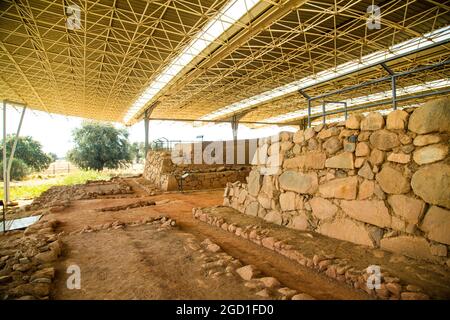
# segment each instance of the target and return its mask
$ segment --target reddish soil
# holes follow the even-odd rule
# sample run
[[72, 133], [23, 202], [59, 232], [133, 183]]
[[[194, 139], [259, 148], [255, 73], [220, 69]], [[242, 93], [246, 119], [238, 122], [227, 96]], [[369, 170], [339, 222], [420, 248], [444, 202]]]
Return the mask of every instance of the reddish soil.
[[[72, 205], [62, 212], [50, 214], [46, 217], [61, 220], [60, 231], [64, 231], [65, 235], [62, 239], [65, 245], [64, 253], [57, 265], [58, 276], [54, 293], [52, 298], [59, 299], [251, 299], [255, 297], [240, 279], [205, 278], [201, 271], [197, 252], [188, 252], [183, 244], [183, 240], [190, 237], [200, 242], [207, 238], [215, 242], [228, 254], [238, 259], [244, 264], [253, 264], [267, 276], [275, 277], [285, 286], [308, 294], [318, 299], [368, 299], [367, 295], [301, 266], [274, 252], [194, 219], [192, 215], [192, 208], [221, 205], [223, 190], [204, 191], [180, 193], [175, 192], [149, 196], [133, 179], [127, 180], [136, 192], [127, 198], [111, 199], [100, 199], [73, 201]], [[178, 228], [174, 230], [159, 232], [152, 226], [129, 227], [124, 230], [105, 230], [93, 233], [69, 234], [81, 229], [87, 225], [93, 226], [119, 220], [127, 223], [157, 216], [164, 214], [177, 221]], [[69, 290], [66, 286], [66, 268], [73, 263], [81, 267], [81, 290]], [[155, 200], [157, 205], [120, 211], [101, 212], [96, 209], [132, 203], [139, 200]]]

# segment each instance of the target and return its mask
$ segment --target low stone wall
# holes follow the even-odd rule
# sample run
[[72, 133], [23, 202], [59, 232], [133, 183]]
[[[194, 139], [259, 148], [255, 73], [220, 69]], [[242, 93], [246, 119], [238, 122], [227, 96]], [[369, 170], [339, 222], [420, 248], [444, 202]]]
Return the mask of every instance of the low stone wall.
[[229, 181], [240, 181], [244, 182], [250, 171], [250, 166], [246, 165], [231, 165], [215, 164], [211, 165], [205, 164], [174, 164], [171, 159], [171, 153], [166, 151], [149, 151], [147, 157], [143, 175], [149, 181], [162, 190], [168, 191], [173, 190], [178, 190], [178, 184], [177, 180], [184, 172], [188, 172], [189, 176], [183, 180], [183, 190], [207, 189], [224, 187]]
[[450, 240], [450, 158], [448, 154], [450, 131], [450, 98], [430, 102], [419, 108], [393, 111], [385, 117], [375, 112], [365, 117], [353, 115], [345, 122], [318, 126], [293, 133], [282, 132], [277, 139], [269, 138], [263, 139], [255, 155], [253, 168], [247, 179], [247, 183], [236, 182], [227, 184], [224, 195], [224, 204], [232, 207], [243, 213], [259, 217], [271, 222], [291, 228], [314, 231], [327, 236], [371, 247], [376, 247], [412, 257], [449, 265], [448, 252]]

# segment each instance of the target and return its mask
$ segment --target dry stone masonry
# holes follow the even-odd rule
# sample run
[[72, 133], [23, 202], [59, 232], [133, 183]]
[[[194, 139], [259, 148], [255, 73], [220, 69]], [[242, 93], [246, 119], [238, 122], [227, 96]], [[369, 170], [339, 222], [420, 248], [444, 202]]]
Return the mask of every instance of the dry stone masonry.
[[250, 167], [246, 165], [228, 165], [188, 164], [173, 164], [171, 152], [163, 151], [149, 151], [147, 157], [143, 177], [162, 190], [166, 191], [175, 190], [179, 188], [177, 179], [185, 172], [189, 172], [189, 176], [183, 180], [183, 190], [208, 189], [225, 187], [226, 183], [230, 181], [244, 181], [249, 172]]
[[[393, 111], [386, 116], [373, 112], [366, 116], [352, 115], [344, 122], [318, 126], [293, 133], [282, 132], [277, 140], [266, 138], [262, 140], [255, 154], [254, 165], [245, 183], [240, 182], [228, 183], [224, 195], [224, 205], [232, 207], [245, 214], [259, 217], [269, 222], [295, 229], [314, 231], [327, 236], [371, 247], [379, 248], [432, 262], [449, 265], [448, 252], [450, 241], [450, 165], [449, 148], [450, 126], [450, 98], [432, 101], [419, 108]], [[273, 166], [275, 156], [280, 166]]]

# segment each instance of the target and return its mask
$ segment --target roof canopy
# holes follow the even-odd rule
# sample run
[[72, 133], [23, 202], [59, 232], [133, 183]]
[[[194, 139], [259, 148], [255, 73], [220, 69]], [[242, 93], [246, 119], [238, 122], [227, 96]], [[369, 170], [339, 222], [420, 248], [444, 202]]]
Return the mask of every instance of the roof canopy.
[[[359, 61], [364, 57], [448, 26], [450, 21], [449, 1], [424, 1], [320, 0], [316, 1], [298, 0], [153, 0], [40, 1], [7, 0], [0, 2], [0, 98], [23, 103], [32, 108], [49, 112], [100, 120], [133, 123], [141, 117], [144, 110], [159, 101], [151, 117], [182, 119], [223, 118], [233, 113], [251, 110], [242, 120], [251, 121], [277, 120], [277, 116], [306, 108], [305, 98], [294, 91], [236, 109], [226, 109], [235, 104], [286, 85], [336, 68], [351, 61]], [[446, 43], [390, 62], [389, 67], [398, 72], [449, 59], [450, 46]], [[319, 94], [386, 75], [382, 67], [375, 66], [357, 71], [357, 75], [347, 75], [308, 87], [310, 94]], [[448, 78], [448, 67], [436, 71], [432, 70], [400, 79], [398, 86], [405, 87]], [[381, 28], [370, 29], [367, 25], [369, 5], [378, 5], [381, 15]], [[335, 97], [345, 100], [366, 95], [368, 88]], [[389, 83], [380, 83], [369, 88], [371, 93], [389, 91]], [[73, 8], [79, 8], [80, 15], [75, 26], [68, 24], [73, 17]]]

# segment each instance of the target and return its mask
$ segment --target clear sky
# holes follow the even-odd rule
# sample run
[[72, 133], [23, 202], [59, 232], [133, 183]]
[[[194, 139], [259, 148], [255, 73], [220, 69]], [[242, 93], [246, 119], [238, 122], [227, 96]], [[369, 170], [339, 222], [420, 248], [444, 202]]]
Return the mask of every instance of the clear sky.
[[[45, 152], [52, 152], [58, 155], [58, 157], [64, 157], [73, 146], [71, 134], [72, 130], [80, 126], [83, 120], [82, 118], [70, 117], [27, 109], [24, 119], [20, 134], [22, 136], [29, 135], [42, 144]], [[159, 138], [164, 137], [170, 140], [195, 141], [200, 139], [195, 138], [200, 135], [204, 136], [203, 140], [227, 140], [232, 139], [232, 133], [230, 124], [225, 123], [214, 125], [210, 124], [199, 127], [194, 127], [189, 123], [161, 121], [150, 121], [149, 141]], [[272, 135], [282, 130], [291, 131], [295, 131], [294, 127], [282, 127], [274, 126], [251, 129], [243, 125], [239, 125], [238, 138], [241, 139], [261, 137]], [[20, 118], [22, 108], [7, 107], [7, 134], [16, 133], [17, 128]], [[131, 142], [144, 142], [144, 126], [142, 121], [128, 128]], [[119, 127], [124, 127], [119, 124], [114, 124]], [[3, 118], [0, 126], [3, 127]], [[1, 136], [4, 131], [0, 131]], [[0, 116], [3, 117], [3, 111]]]

